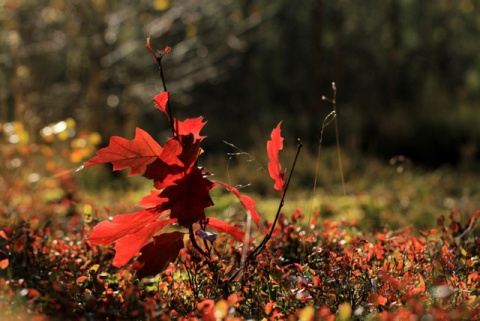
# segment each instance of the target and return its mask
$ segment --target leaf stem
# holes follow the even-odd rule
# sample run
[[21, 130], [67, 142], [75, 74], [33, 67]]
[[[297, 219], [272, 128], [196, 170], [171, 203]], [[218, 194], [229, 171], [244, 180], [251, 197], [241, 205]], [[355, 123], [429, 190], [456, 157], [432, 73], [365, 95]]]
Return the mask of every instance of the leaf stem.
[[195, 236], [193, 230], [193, 225], [190, 225], [189, 228], [189, 237], [191, 241], [194, 248], [206, 258], [208, 259], [209, 258], [206, 252], [200, 247], [196, 241]]
[[[168, 99], [167, 102], [166, 108], [169, 116], [171, 128], [173, 136], [177, 136], [176, 133], [174, 123], [174, 119], [172, 113], [172, 107], [171, 109], [170, 99]], [[159, 68], [159, 74], [162, 81], [164, 91], [167, 92], [168, 92], [162, 66], [161, 59], [163, 56], [162, 54], [157, 60], [157, 61]]]
[[287, 181], [283, 189], [282, 197], [278, 207], [276, 215], [273, 223], [269, 232], [259, 246], [257, 246], [253, 252], [248, 256], [251, 258], [255, 257], [262, 252], [266, 244], [271, 237], [275, 228], [277, 222], [280, 215], [281, 209], [283, 208], [284, 204], [285, 197], [288, 189], [289, 184], [291, 180], [294, 170], [300, 151], [303, 145], [300, 139], [298, 138], [297, 150], [291, 170]]

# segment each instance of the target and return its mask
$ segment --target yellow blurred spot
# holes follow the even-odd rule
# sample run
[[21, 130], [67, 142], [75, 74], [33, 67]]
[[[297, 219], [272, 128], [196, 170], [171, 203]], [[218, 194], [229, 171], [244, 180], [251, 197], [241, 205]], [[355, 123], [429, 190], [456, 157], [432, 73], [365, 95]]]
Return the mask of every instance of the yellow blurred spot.
[[67, 140], [69, 136], [69, 134], [67, 130], [66, 130], [59, 132], [57, 135], [58, 138], [63, 141]]
[[92, 206], [89, 204], [85, 204], [84, 207], [84, 213], [87, 214], [92, 214]]
[[68, 129], [72, 129], [75, 128], [76, 124], [75, 120], [72, 118], [68, 118], [65, 120], [66, 124], [66, 125]]
[[474, 5], [472, 1], [470, 0], [462, 0], [460, 3], [460, 10], [464, 13], [470, 13], [474, 11]]
[[337, 320], [342, 321], [346, 321], [350, 320], [352, 309], [349, 303], [344, 303], [340, 305], [338, 309], [338, 316]]
[[99, 264], [95, 264], [88, 270], [92, 273], [96, 273], [98, 269], [100, 266]]
[[187, 38], [196, 36], [197, 32], [197, 28], [196, 25], [192, 24], [189, 24], [185, 26], [185, 33]]
[[99, 133], [95, 132], [94, 132], [90, 134], [88, 138], [89, 143], [96, 145], [100, 143], [101, 141], [101, 135]]
[[214, 316], [216, 320], [222, 320], [227, 317], [228, 311], [228, 304], [225, 300], [221, 300], [217, 302], [214, 307]]
[[298, 321], [308, 321], [313, 320], [314, 315], [315, 311], [313, 307], [311, 306], [307, 306], [300, 312]]
[[75, 150], [73, 150], [70, 154], [70, 161], [74, 163], [80, 162], [84, 157], [84, 153], [79, 149]]
[[[169, 0], [155, 0], [153, 3], [153, 7], [155, 10], [162, 11], [166, 10], [170, 7], [170, 3]], [[149, 43], [149, 38], [147, 40], [148, 42], [146, 43]]]
[[87, 140], [83, 138], [77, 138], [73, 140], [72, 140], [70, 144], [72, 148], [85, 148], [87, 145]]

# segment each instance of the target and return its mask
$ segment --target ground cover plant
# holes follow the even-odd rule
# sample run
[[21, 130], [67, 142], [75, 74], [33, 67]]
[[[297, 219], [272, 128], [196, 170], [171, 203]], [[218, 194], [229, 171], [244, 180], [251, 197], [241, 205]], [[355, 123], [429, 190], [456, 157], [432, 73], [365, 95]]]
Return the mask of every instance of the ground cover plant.
[[[164, 91], [154, 98], [155, 106], [168, 118], [172, 135], [162, 147], [143, 129], [137, 129], [133, 141], [113, 136], [109, 144], [83, 165], [80, 175], [88, 175], [89, 166], [111, 162], [115, 171], [130, 167], [129, 174], [140, 175], [152, 181], [155, 189], [138, 203], [143, 209], [131, 214], [109, 213], [112, 217], [99, 223], [101, 206], [74, 206], [71, 194], [77, 195], [71, 174], [55, 176], [60, 187], [67, 191], [57, 204], [68, 209], [61, 224], [55, 216], [46, 221], [34, 215], [22, 215], [19, 220], [12, 218], [16, 212], [38, 211], [33, 202], [4, 201], [5, 209], [0, 234], [0, 317], [7, 319], [157, 319], [201, 319], [208, 320], [265, 319], [320, 320], [379, 319], [449, 320], [474, 319], [480, 315], [479, 210], [472, 213], [451, 212], [448, 217], [440, 216], [435, 226], [416, 230], [409, 226], [393, 230], [385, 228], [374, 232], [363, 231], [353, 222], [327, 220], [318, 209], [308, 216], [299, 208], [288, 214], [282, 208], [301, 143], [288, 173], [281, 167], [279, 153], [284, 148], [279, 123], [267, 143], [268, 171], [281, 198], [272, 221], [257, 212], [255, 200], [241, 192], [239, 187], [211, 179], [212, 175], [199, 166], [203, 136], [199, 133], [205, 124], [202, 118], [179, 120], [174, 117], [162, 71], [162, 59], [169, 49], [156, 53], [148, 46], [158, 64]], [[210, 193], [215, 188], [223, 188], [236, 196], [246, 213], [229, 221], [205, 214], [205, 209], [214, 206]]]

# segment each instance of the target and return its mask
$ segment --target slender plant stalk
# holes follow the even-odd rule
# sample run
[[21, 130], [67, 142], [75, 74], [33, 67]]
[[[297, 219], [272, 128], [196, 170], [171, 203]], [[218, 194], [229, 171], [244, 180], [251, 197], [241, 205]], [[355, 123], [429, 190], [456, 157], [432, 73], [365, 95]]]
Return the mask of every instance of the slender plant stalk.
[[[300, 139], [298, 139], [297, 151], [294, 159], [291, 171], [283, 189], [282, 196], [276, 214], [274, 221], [269, 232], [265, 236], [261, 243], [248, 255], [245, 261], [248, 262], [252, 260], [257, 256], [264, 250], [267, 243], [270, 239], [274, 231], [277, 222], [280, 215], [281, 210], [284, 205], [284, 202], [288, 187], [292, 177], [296, 164], [300, 151], [303, 145]], [[235, 273], [231, 277], [230, 275], [229, 281], [235, 280], [239, 273], [243, 270], [245, 266], [241, 266], [241, 267], [237, 269]]]
[[[159, 75], [162, 81], [163, 88], [165, 92], [168, 92], [162, 66], [162, 59], [166, 53], [167, 53], [171, 50], [168, 46], [162, 51], [158, 51], [156, 54], [153, 50], [150, 45], [150, 37], [147, 38], [147, 43], [146, 47], [154, 57], [157, 62], [159, 69]], [[172, 134], [175, 138], [176, 134], [174, 120], [171, 107], [170, 105], [170, 101], [168, 98], [166, 109], [168, 114], [169, 120], [171, 126]]]
[[[336, 116], [335, 110], [334, 110], [328, 114], [324, 119], [323, 121], [319, 139], [317, 156], [315, 173], [313, 191], [313, 195], [316, 195], [315, 194], [317, 183], [319, 168], [321, 150], [325, 129], [334, 119]], [[313, 209], [313, 196], [312, 198], [310, 211], [310, 215], [311, 216]], [[310, 222], [310, 217], [308, 221]]]
[[194, 248], [206, 258], [209, 259], [209, 257], [207, 253], [200, 247], [196, 241], [194, 232], [193, 231], [193, 227], [191, 224], [189, 227], [189, 235], [190, 241], [191, 241]]
[[[339, 133], [338, 120], [336, 116], [334, 119], [335, 128], [336, 144], [336, 145], [339, 167], [339, 171], [342, 183], [343, 192], [345, 197], [347, 195], [346, 191], [346, 187], [344, 178], [343, 167], [341, 157], [341, 155], [339, 137]], [[332, 101], [334, 110], [335, 111], [335, 115], [337, 115], [336, 101], [337, 91], [336, 87], [335, 82], [332, 82], [333, 97]]]

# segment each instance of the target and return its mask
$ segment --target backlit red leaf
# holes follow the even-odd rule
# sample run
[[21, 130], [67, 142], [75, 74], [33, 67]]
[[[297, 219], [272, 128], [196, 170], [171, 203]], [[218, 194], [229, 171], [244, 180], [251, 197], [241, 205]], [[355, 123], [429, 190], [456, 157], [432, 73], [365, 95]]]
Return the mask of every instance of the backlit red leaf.
[[238, 189], [227, 184], [222, 182], [217, 182], [214, 183], [216, 183], [223, 186], [229, 191], [233, 193], [239, 200], [242, 205], [245, 209], [248, 215], [250, 215], [252, 219], [258, 227], [259, 225], [260, 220], [260, 216], [258, 212], [256, 211], [255, 207], [256, 203], [251, 197], [241, 194]]
[[158, 220], [147, 225], [140, 230], [135, 233], [126, 236], [118, 240], [114, 248], [116, 252], [114, 259], [112, 264], [117, 267], [121, 267], [128, 263], [131, 258], [138, 254], [138, 253], [143, 246], [147, 244], [154, 235], [159, 232], [166, 226], [174, 222], [176, 220]]
[[98, 224], [94, 228], [94, 232], [89, 237], [89, 242], [95, 244], [108, 245], [127, 235], [135, 233], [154, 220], [169, 213], [160, 213], [155, 209], [145, 209], [132, 214], [123, 214], [115, 216], [112, 221], [104, 221]]
[[179, 142], [176, 138], [170, 139], [165, 146], [162, 156], [147, 166], [144, 176], [149, 179], [153, 179], [155, 188], [159, 189], [163, 189], [175, 183], [175, 181], [185, 176], [185, 175], [195, 164], [200, 152], [200, 140], [194, 140], [193, 134], [186, 136], [180, 136], [181, 144], [181, 154], [177, 154], [178, 149], [171, 147], [176, 153], [174, 158], [170, 159], [164, 154], [168, 154], [169, 146], [167, 145], [175, 145], [168, 142], [173, 141]]
[[168, 199], [162, 198], [160, 197], [160, 193], [158, 190], [154, 190], [148, 195], [143, 197], [136, 205], [145, 208], [151, 208], [159, 206], [168, 201]]
[[193, 134], [189, 134], [191, 135], [186, 135], [180, 136], [181, 141], [183, 150], [182, 149], [182, 154], [178, 156], [178, 157], [183, 164], [184, 168], [189, 168], [193, 166], [198, 159], [200, 152], [200, 140], [196, 140]]
[[141, 248], [141, 254], [137, 259], [132, 266], [133, 269], [137, 271], [137, 276], [140, 278], [147, 276], [153, 276], [163, 271], [167, 267], [169, 263], [175, 261], [180, 251], [184, 246], [183, 237], [184, 239], [184, 233], [178, 232], [173, 232], [171, 233], [165, 233], [158, 236], [154, 237], [154, 241]]
[[183, 149], [182, 144], [175, 138], [170, 138], [164, 146], [163, 149], [162, 154], [158, 157], [168, 165], [176, 165], [183, 166], [183, 165], [182, 161], [178, 158], [182, 153]]
[[156, 104], [156, 107], [165, 113], [169, 122], [171, 121], [170, 117], [167, 111], [167, 103], [169, 99], [169, 92], [162, 92], [154, 97], [154, 100]]
[[176, 180], [184, 176], [185, 168], [177, 165], [169, 165], [164, 162], [160, 159], [158, 159], [147, 166], [146, 170], [143, 176], [149, 179], [154, 179], [154, 187], [157, 189], [163, 189], [171, 185], [173, 185]]
[[127, 167], [131, 167], [129, 175], [133, 175], [140, 174], [145, 171], [147, 165], [155, 161], [161, 154], [163, 149], [148, 133], [138, 127], [136, 130], [135, 138], [130, 141], [117, 136], [112, 137], [108, 146], [97, 151], [97, 155], [88, 161], [82, 166], [87, 167], [104, 163], [113, 163], [113, 170], [120, 170]]
[[198, 168], [193, 167], [185, 176], [175, 182], [175, 185], [169, 186], [162, 191], [160, 196], [169, 199], [163, 206], [164, 209], [170, 209], [171, 211], [170, 217], [178, 219], [178, 223], [183, 226], [188, 227], [193, 223], [205, 219], [205, 214], [204, 210], [206, 207], [213, 206], [214, 204], [208, 192], [214, 187], [214, 183], [204, 177], [205, 175]]
[[274, 181], [274, 188], [279, 191], [283, 194], [284, 180], [284, 173], [281, 172], [281, 166], [279, 160], [279, 150], [283, 149], [283, 137], [281, 137], [281, 131], [280, 127], [281, 125], [281, 121], [271, 133], [271, 139], [267, 143], [267, 150], [268, 156], [270, 161], [268, 165], [268, 170], [271, 177]]
[[216, 218], [212, 217], [208, 218], [208, 226], [213, 228], [217, 230], [218, 232], [222, 233], [226, 233], [232, 236], [236, 241], [243, 242], [244, 240], [244, 235], [245, 235], [243, 230], [237, 227], [231, 225], [226, 222]]
[[179, 136], [184, 136], [193, 135], [195, 141], [196, 140], [201, 140], [206, 137], [204, 136], [200, 136], [200, 132], [206, 123], [207, 122], [203, 122], [203, 117], [200, 117], [192, 119], [187, 119], [183, 121], [177, 121], [176, 124], [176, 129]]

